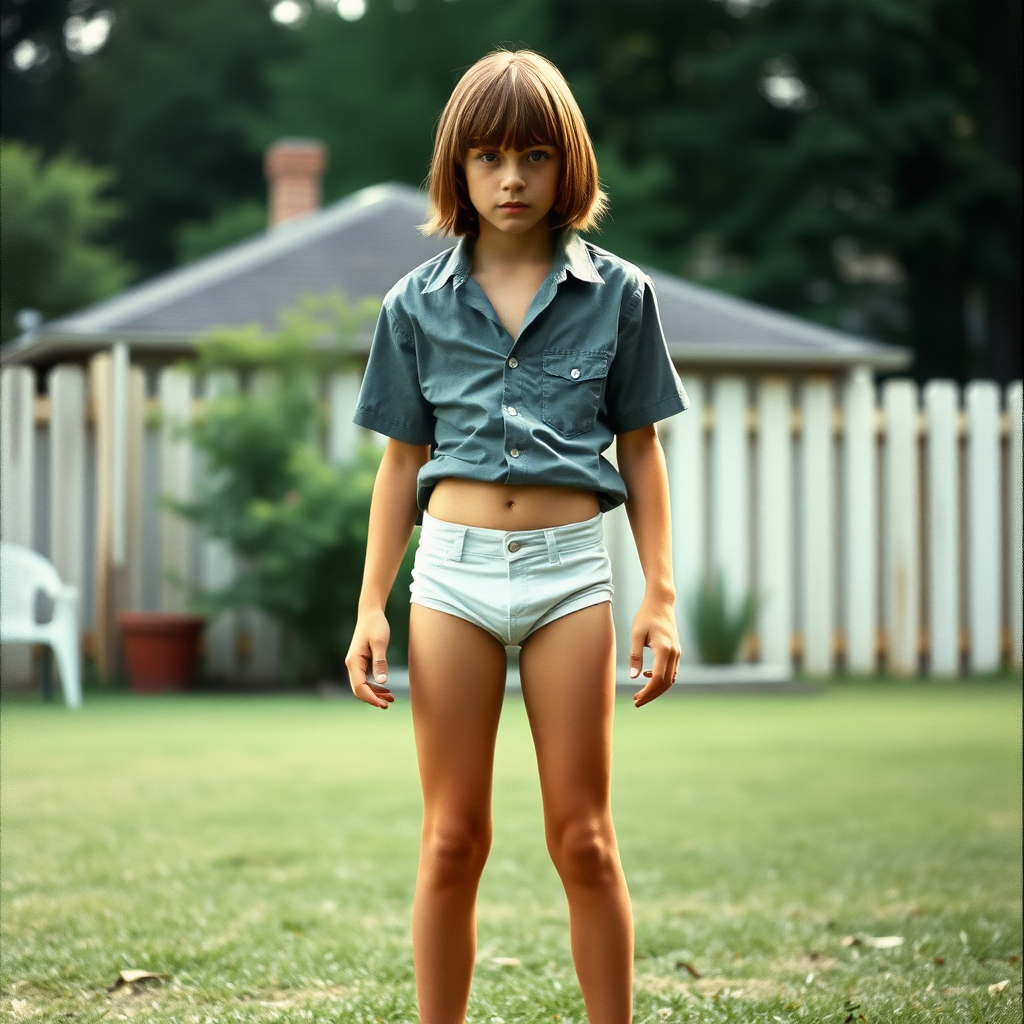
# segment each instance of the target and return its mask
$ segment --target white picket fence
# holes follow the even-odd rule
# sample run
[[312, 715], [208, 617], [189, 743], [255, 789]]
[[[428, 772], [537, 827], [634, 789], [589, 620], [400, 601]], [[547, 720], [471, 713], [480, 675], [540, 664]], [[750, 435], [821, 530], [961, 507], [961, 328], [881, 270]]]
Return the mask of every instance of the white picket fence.
[[[719, 567], [734, 601], [751, 589], [761, 597], [759, 620], [744, 657], [821, 676], [836, 672], [951, 675], [1022, 666], [1021, 385], [973, 381], [962, 392], [953, 382], [892, 379], [877, 389], [868, 371], [859, 369], [844, 377], [684, 376], [692, 410], [658, 425], [667, 459], [672, 499], [672, 538], [680, 623], [687, 659], [696, 660], [686, 629], [687, 601], [705, 572]], [[1, 535], [47, 553], [64, 579], [79, 586], [88, 648], [106, 672], [117, 662], [113, 612], [121, 607], [179, 609], [183, 595], [162, 578], [167, 568], [200, 584], [218, 585], [234, 572], [231, 554], [158, 506], [159, 493], [187, 497], [202, 467], [185, 441], [147, 421], [157, 409], [166, 423], [183, 421], [204, 400], [238, 384], [229, 374], [199, 381], [178, 367], [159, 371], [148, 398], [144, 372], [120, 345], [91, 359], [88, 369], [63, 364], [49, 371], [43, 394], [31, 369], [7, 366], [0, 375]], [[250, 610], [225, 616], [206, 631], [205, 658], [209, 675], [252, 681], [278, 677], [281, 638], [274, 622]], [[629, 625], [643, 594], [643, 578], [623, 507], [603, 519], [616, 582], [614, 612], [621, 656], [628, 652]], [[360, 375], [346, 372], [324, 383], [329, 426], [324, 442], [330, 459], [344, 463], [367, 433], [350, 421]], [[4, 674], [10, 678], [30, 672], [26, 652], [5, 650]]]

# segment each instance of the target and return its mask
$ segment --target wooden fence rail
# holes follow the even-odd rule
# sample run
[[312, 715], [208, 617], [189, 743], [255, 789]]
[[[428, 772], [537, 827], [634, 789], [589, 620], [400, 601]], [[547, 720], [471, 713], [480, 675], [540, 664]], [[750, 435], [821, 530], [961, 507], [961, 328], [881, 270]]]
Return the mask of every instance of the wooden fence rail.
[[[812, 676], [836, 672], [950, 675], [991, 671], [1006, 663], [1020, 669], [1022, 654], [1021, 385], [973, 381], [962, 390], [952, 381], [891, 379], [876, 387], [868, 370], [856, 369], [843, 378], [764, 376], [684, 377], [692, 410], [659, 425], [668, 467], [673, 509], [672, 535], [680, 627], [687, 659], [696, 659], [685, 611], [699, 580], [717, 568], [733, 602], [752, 589], [760, 598], [759, 619], [746, 651], [751, 660], [796, 666]], [[167, 570], [202, 585], [219, 586], [235, 572], [231, 553], [158, 505], [160, 493], [186, 499], [203, 470], [194, 450], [170, 425], [193, 416], [205, 401], [241, 386], [232, 373], [199, 380], [178, 366], [158, 372], [147, 397], [143, 369], [130, 365], [124, 346], [94, 356], [87, 369], [63, 364], [49, 371], [41, 395], [32, 369], [7, 366], [0, 375], [0, 530], [4, 538], [33, 546], [51, 557], [62, 577], [80, 588], [87, 643], [102, 672], [116, 662], [115, 611], [126, 608], [181, 608], [181, 590], [166, 581]], [[275, 623], [251, 609], [224, 616], [206, 630], [205, 667], [210, 676], [258, 681], [279, 675], [281, 637]], [[631, 618], [643, 595], [643, 580], [623, 508], [604, 516], [605, 532], [616, 578], [615, 619], [624, 658]], [[329, 419], [324, 445], [330, 460], [344, 463], [369, 434], [351, 422], [360, 374], [347, 371], [324, 382], [323, 398]], [[25, 651], [5, 651], [5, 677], [29, 673]]]

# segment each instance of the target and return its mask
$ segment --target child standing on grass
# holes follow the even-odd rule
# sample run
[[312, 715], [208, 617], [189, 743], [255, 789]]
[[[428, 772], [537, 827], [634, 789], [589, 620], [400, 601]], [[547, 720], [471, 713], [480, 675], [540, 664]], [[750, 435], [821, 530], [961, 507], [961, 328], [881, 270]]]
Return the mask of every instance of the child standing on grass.
[[[632, 624], [629, 676], [641, 675], [643, 646], [653, 650], [653, 666], [633, 702], [640, 708], [672, 686], [680, 653], [675, 622], [667, 474], [654, 423], [687, 408], [687, 398], [669, 357], [650, 280], [633, 265], [579, 238], [605, 211], [594, 152], [580, 111], [558, 69], [536, 53], [496, 51], [477, 62], [458, 83], [440, 118], [429, 180], [430, 231], [459, 236], [458, 244], [409, 273], [385, 296], [354, 420], [389, 437], [374, 486], [358, 619], [346, 662], [355, 696], [383, 710], [394, 699], [386, 686], [389, 628], [383, 609], [415, 524], [423, 524], [411, 585], [409, 656], [410, 695], [424, 803], [422, 842], [413, 913], [414, 962], [421, 1024], [459, 1024], [465, 1019], [475, 959], [475, 896], [490, 846], [493, 753], [506, 676], [506, 647], [519, 646], [523, 694], [538, 758], [548, 848], [568, 897], [573, 958], [591, 1024], [625, 1024], [631, 1019], [633, 943], [631, 910], [610, 811], [610, 756], [616, 661], [610, 564], [603, 542], [602, 514], [624, 502], [646, 580], [645, 596]], [[618, 471], [602, 454], [615, 439]]]

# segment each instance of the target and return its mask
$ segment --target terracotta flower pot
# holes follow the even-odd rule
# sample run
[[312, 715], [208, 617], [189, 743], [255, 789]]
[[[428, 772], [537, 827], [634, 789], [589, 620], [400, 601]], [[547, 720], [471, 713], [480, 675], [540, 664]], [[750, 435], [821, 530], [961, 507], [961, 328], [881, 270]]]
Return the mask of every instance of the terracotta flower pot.
[[193, 686], [199, 638], [207, 620], [201, 615], [179, 613], [126, 611], [118, 613], [117, 618], [121, 633], [129, 680], [130, 689], [136, 692], [153, 693], [167, 689], [188, 690]]

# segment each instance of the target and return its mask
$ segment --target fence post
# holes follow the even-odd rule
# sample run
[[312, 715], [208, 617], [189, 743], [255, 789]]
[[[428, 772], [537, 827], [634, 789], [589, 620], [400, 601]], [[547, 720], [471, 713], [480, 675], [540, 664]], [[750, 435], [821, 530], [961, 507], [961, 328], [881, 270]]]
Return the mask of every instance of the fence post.
[[833, 535], [834, 512], [833, 485], [832, 389], [830, 379], [812, 377], [805, 381], [802, 391], [802, 472], [800, 494], [802, 528], [801, 547], [803, 656], [803, 671], [811, 675], [829, 675], [834, 669], [833, 635], [835, 620]]
[[878, 588], [877, 543], [878, 504], [877, 483], [877, 447], [875, 389], [870, 370], [864, 366], [852, 369], [843, 391], [844, 417], [843, 445], [844, 605], [846, 633], [845, 666], [848, 672], [869, 674], [877, 671]]
[[706, 518], [704, 418], [704, 384], [700, 378], [686, 376], [681, 379], [690, 401], [690, 409], [673, 418], [666, 456], [668, 472], [672, 518], [672, 543], [675, 581], [677, 593], [676, 611], [678, 628], [682, 646], [682, 662], [691, 664], [699, 661], [690, 626], [688, 605], [705, 572]]
[[146, 385], [144, 372], [140, 366], [130, 366], [127, 375], [125, 493], [126, 511], [126, 561], [123, 598], [119, 606], [137, 610], [142, 609], [144, 604], [144, 566], [145, 548], [144, 537], [145, 505], [144, 486]]
[[[0, 536], [6, 541], [32, 548], [35, 498], [35, 438], [33, 416], [35, 389], [35, 373], [30, 367], [14, 366], [0, 370], [0, 511]], [[32, 679], [31, 650], [27, 644], [7, 644], [3, 653], [3, 674], [6, 681], [24, 684]]]
[[[237, 671], [236, 642], [237, 625], [235, 612], [227, 610], [207, 625], [205, 633], [205, 670], [208, 675], [215, 678], [231, 679]], [[235, 561], [226, 542], [203, 536], [200, 546], [200, 579], [204, 588], [219, 589], [229, 585], [235, 577]], [[207, 402], [212, 402], [221, 397], [237, 393], [239, 386], [238, 374], [230, 371], [218, 371], [208, 374], [202, 383], [202, 393]]]
[[116, 647], [114, 631], [114, 584], [112, 560], [113, 522], [113, 484], [112, 357], [109, 351], [94, 354], [89, 361], [89, 384], [93, 415], [93, 432], [95, 460], [94, 557], [93, 583], [94, 657], [96, 668], [101, 678], [109, 680], [115, 670], [116, 660]]
[[972, 673], [994, 671], [1000, 664], [1001, 590], [1000, 540], [999, 431], [999, 395], [997, 385], [990, 381], [972, 381], [966, 387], [965, 400], [968, 416], [967, 473], [967, 546], [968, 618], [970, 642], [969, 664]]
[[1024, 602], [1022, 571], [1024, 567], [1024, 552], [1021, 545], [1024, 540], [1024, 494], [1022, 490], [1022, 418], [1022, 381], [1014, 381], [1006, 388], [1006, 410], [1009, 421], [1008, 458], [1006, 491], [1007, 513], [1007, 530], [1008, 614], [1010, 633], [1010, 662], [1017, 671], [1022, 670], [1022, 633], [1024, 627]]
[[47, 388], [50, 398], [49, 446], [50, 450], [50, 558], [63, 581], [79, 589], [79, 629], [84, 630], [85, 567], [85, 378], [81, 367], [73, 365], [58, 365], [49, 372]]
[[919, 668], [918, 649], [920, 617], [919, 503], [917, 441], [917, 386], [910, 380], [892, 379], [883, 385], [883, 405], [885, 416], [884, 472], [885, 476], [883, 531], [883, 610], [887, 642], [887, 671], [902, 676], [915, 675]]
[[356, 404], [362, 376], [356, 371], [346, 371], [333, 374], [329, 380], [328, 391], [329, 419], [327, 452], [329, 461], [337, 466], [353, 461], [358, 443], [358, 428], [352, 419]]
[[710, 517], [712, 552], [711, 567], [713, 571], [721, 571], [728, 603], [736, 606], [745, 598], [750, 586], [749, 516], [750, 512], [750, 485], [749, 442], [747, 424], [747, 389], [745, 380], [737, 377], [721, 377], [714, 383], [713, 394], [715, 414], [713, 425], [711, 452], [711, 508]]
[[792, 604], [793, 598], [792, 575], [792, 416], [789, 381], [780, 377], [769, 377], [761, 380], [758, 390], [757, 473], [756, 524], [757, 573], [759, 649], [761, 662], [790, 667], [793, 623]]
[[[282, 630], [279, 622], [260, 610], [250, 608], [243, 613], [247, 624], [250, 643], [248, 656], [243, 663], [241, 675], [252, 682], [263, 683], [279, 680], [281, 674]], [[271, 393], [279, 384], [279, 375], [272, 371], [259, 371], [254, 376], [251, 386], [254, 395]]]
[[960, 627], [959, 604], [960, 583], [959, 572], [959, 510], [957, 421], [959, 401], [958, 388], [954, 381], [932, 380], [924, 388], [927, 430], [927, 538], [928, 578], [927, 607], [929, 647], [929, 671], [931, 675], [948, 676], [958, 674], [960, 664], [959, 641]]
[[[192, 449], [187, 439], [178, 435], [179, 429], [191, 420], [192, 374], [170, 366], [161, 371], [158, 380], [158, 392], [161, 416], [161, 495], [179, 500], [188, 500], [192, 492]], [[160, 546], [161, 554], [160, 609], [167, 611], [181, 611], [185, 603], [185, 595], [180, 585], [167, 580], [165, 573], [170, 572], [183, 581], [191, 580], [191, 531], [188, 522], [170, 510], [162, 509], [160, 516]]]

